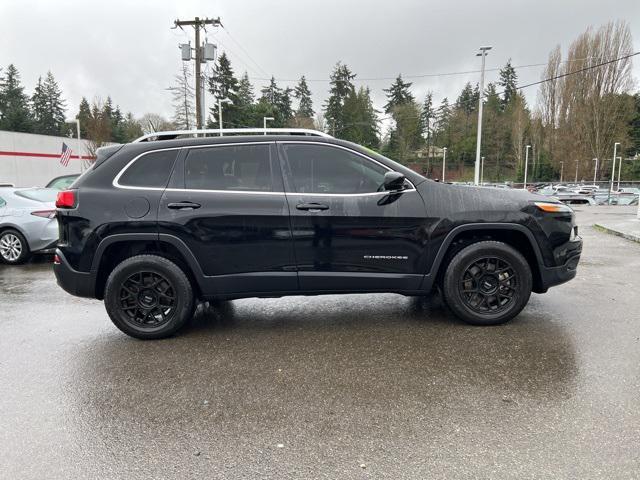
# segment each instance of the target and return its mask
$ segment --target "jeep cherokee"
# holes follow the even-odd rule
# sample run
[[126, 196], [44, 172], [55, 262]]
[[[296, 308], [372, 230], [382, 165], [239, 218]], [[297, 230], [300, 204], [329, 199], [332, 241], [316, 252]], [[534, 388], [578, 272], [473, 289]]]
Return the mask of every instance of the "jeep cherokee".
[[532, 291], [537, 293], [574, 278], [582, 247], [571, 208], [553, 200], [524, 191], [450, 185], [431, 181], [411, 170], [366, 148], [313, 131], [261, 129], [240, 135], [186, 137], [178, 132], [143, 137], [133, 143], [101, 148], [93, 166], [57, 197], [59, 243], [53, 264], [59, 286], [73, 295], [103, 299], [110, 318], [126, 334], [143, 339], [163, 338], [177, 332], [192, 315], [197, 302], [254, 297], [348, 293], [392, 292], [410, 296], [426, 295], [438, 287], [447, 306], [463, 321], [478, 325], [495, 325], [512, 319], [525, 307]]

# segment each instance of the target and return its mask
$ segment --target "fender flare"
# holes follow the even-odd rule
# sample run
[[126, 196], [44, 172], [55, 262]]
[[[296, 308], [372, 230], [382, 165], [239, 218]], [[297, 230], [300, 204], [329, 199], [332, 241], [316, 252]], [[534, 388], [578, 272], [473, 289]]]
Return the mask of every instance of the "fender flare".
[[460, 225], [451, 230], [446, 236], [439, 248], [430, 270], [425, 276], [423, 289], [431, 289], [438, 273], [445, 256], [450, 246], [459, 234], [467, 231], [496, 230], [516, 231], [525, 235], [529, 242], [534, 252], [539, 267], [543, 267], [544, 263], [539, 246], [532, 232], [526, 227], [520, 224], [510, 223], [470, 223], [468, 224]]
[[90, 273], [97, 274], [102, 257], [106, 248], [113, 244], [132, 241], [150, 241], [162, 243], [167, 243], [177, 248], [184, 258], [199, 284], [204, 275], [202, 270], [194, 254], [184, 242], [177, 237], [168, 234], [146, 233], [138, 234], [128, 233], [126, 234], [114, 234], [105, 238], [99, 243], [93, 258]]

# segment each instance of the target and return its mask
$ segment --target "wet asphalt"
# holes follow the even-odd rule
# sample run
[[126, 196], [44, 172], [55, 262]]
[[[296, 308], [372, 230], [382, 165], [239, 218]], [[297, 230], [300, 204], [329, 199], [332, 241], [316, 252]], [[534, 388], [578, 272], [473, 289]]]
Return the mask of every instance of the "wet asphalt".
[[437, 298], [423, 300], [390, 294], [254, 299], [225, 302], [213, 309], [202, 309], [180, 337], [146, 343], [128, 338], [111, 324], [101, 302], [70, 297], [56, 286], [49, 262], [41, 260], [22, 267], [0, 267], [0, 479], [168, 478], [449, 478], [640, 478], [640, 245], [593, 230], [591, 223], [633, 211], [633, 207], [579, 209], [578, 220], [586, 244], [576, 280], [535, 296], [520, 316], [508, 325], [488, 328], [465, 326], [444, 310]]

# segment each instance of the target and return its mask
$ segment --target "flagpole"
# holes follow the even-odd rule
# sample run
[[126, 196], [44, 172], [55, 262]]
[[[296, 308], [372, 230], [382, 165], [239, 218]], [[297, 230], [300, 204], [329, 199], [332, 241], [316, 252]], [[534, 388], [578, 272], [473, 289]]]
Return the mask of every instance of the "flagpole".
[[84, 168], [84, 164], [82, 160], [81, 148], [82, 146], [81, 136], [80, 129], [80, 123], [79, 119], [76, 118], [77, 135], [78, 151], [77, 149], [78, 154], [78, 158], [80, 162], [80, 169], [81, 173], [83, 172]]

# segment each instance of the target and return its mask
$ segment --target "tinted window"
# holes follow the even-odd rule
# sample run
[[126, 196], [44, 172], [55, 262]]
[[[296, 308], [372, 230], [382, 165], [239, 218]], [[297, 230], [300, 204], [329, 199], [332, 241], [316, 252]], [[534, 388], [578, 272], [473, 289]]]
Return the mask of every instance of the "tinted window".
[[381, 187], [387, 169], [361, 156], [344, 149], [312, 144], [284, 144], [283, 147], [289, 166], [294, 185], [295, 191], [299, 193], [324, 193], [339, 194], [376, 192]]
[[222, 190], [259, 191], [272, 191], [273, 189], [268, 145], [243, 145], [241, 146], [221, 146], [190, 150], [185, 161], [185, 183], [187, 189]]
[[169, 179], [178, 150], [167, 150], [148, 153], [140, 157], [131, 165], [125, 171], [118, 181], [119, 185], [151, 188], [161, 188], [166, 187]]
[[20, 190], [13, 192], [18, 196], [31, 200], [42, 202], [55, 202], [57, 195], [57, 191], [52, 189], [36, 189]]

